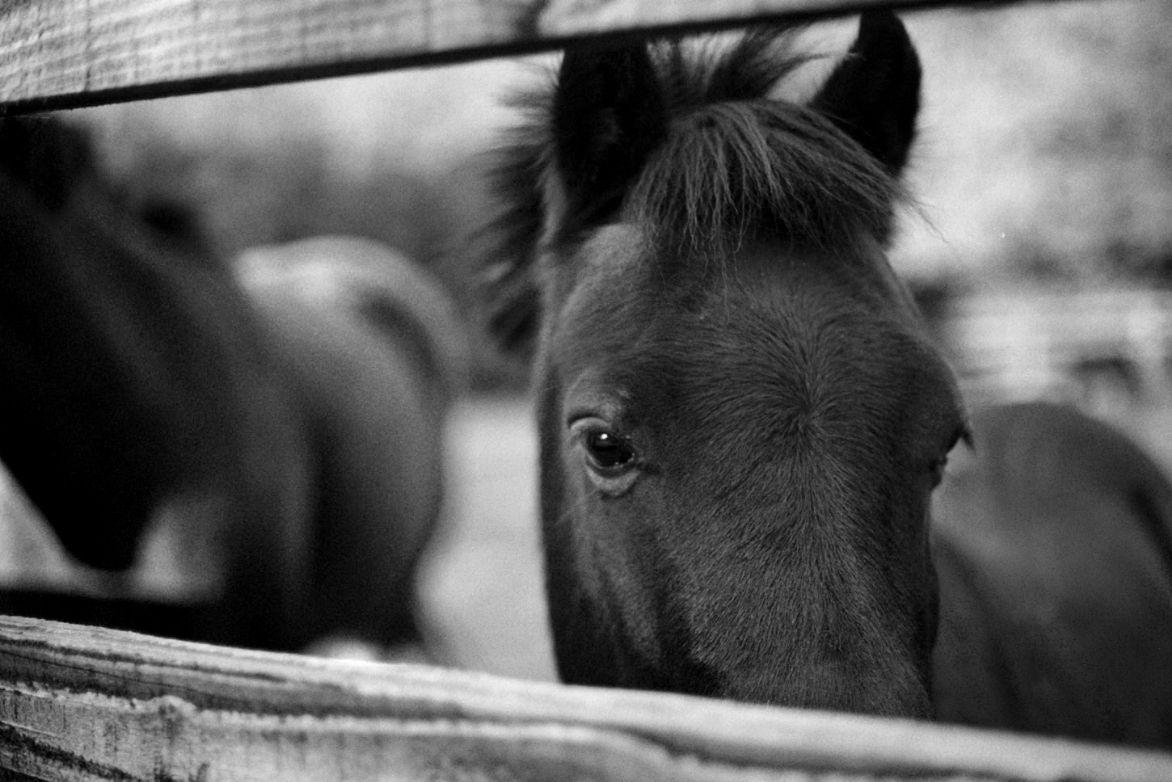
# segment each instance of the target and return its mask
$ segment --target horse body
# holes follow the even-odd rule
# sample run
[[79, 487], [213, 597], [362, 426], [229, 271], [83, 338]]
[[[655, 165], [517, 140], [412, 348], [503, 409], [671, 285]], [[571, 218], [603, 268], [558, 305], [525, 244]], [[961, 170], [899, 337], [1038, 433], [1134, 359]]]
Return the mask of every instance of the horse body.
[[936, 497], [934, 536], [942, 609], [935, 665], [936, 714], [943, 720], [1069, 735], [1090, 739], [1172, 746], [1172, 679], [1165, 670], [1172, 655], [1172, 527], [1172, 487], [1154, 463], [1124, 436], [1107, 426], [1063, 407], [1033, 402], [978, 411], [973, 422], [978, 451], [951, 471]]
[[316, 460], [315, 547], [312, 578], [314, 602], [310, 614], [318, 635], [374, 639], [386, 644], [412, 639], [417, 631], [412, 614], [416, 566], [438, 518], [442, 496], [442, 419], [460, 386], [462, 345], [452, 303], [411, 262], [372, 241], [335, 237], [253, 249], [240, 258], [239, 275], [268, 325], [282, 375], [290, 380], [307, 420]]
[[[5, 403], [0, 425], [0, 458], [71, 557], [88, 567], [86, 594], [77, 599], [46, 593], [30, 603], [18, 589], [1, 597], [7, 610], [46, 612], [74, 621], [114, 621], [121, 626], [237, 645], [297, 650], [339, 622], [354, 632], [360, 611], [375, 606], [387, 615], [367, 614], [363, 633], [374, 643], [388, 641], [409, 603], [401, 582], [436, 516], [421, 515], [439, 490], [438, 464], [428, 449], [440, 440], [439, 419], [449, 397], [436, 392], [421, 406], [417, 377], [448, 366], [422, 368], [408, 342], [424, 345], [435, 322], [409, 314], [441, 294], [396, 300], [373, 294], [374, 310], [398, 308], [416, 331], [401, 339], [360, 334], [359, 313], [342, 307], [302, 309], [317, 331], [291, 314], [260, 310], [229, 268], [189, 236], [161, 231], [125, 208], [99, 178], [83, 136], [56, 122], [5, 120], [0, 127], [0, 194], [7, 218], [0, 225], [0, 393]], [[178, 605], [145, 606], [137, 567], [162, 518], [184, 562], [209, 562], [212, 586], [177, 596]], [[421, 450], [408, 479], [379, 474], [404, 465], [404, 458], [384, 462], [397, 432]], [[351, 571], [361, 556], [365, 574], [394, 572], [369, 586], [388, 590], [377, 599], [356, 600]], [[316, 367], [328, 368], [355, 385], [328, 384]], [[406, 524], [401, 550], [394, 546], [400, 522]], [[408, 504], [407, 519], [395, 513], [399, 500]], [[378, 410], [359, 391], [385, 404]], [[394, 319], [375, 314], [392, 330]]]
[[496, 182], [504, 207], [492, 226], [493, 327], [505, 346], [534, 350], [541, 460], [541, 506], [550, 619], [559, 674], [570, 682], [670, 690], [760, 702], [906, 716], [931, 716], [1037, 729], [1093, 728], [1095, 716], [1067, 698], [1038, 708], [1067, 712], [1065, 726], [1020, 712], [1020, 724], [1009, 725], [983, 694], [968, 700], [969, 687], [998, 684], [995, 666], [966, 683], [951, 658], [963, 656], [982, 619], [999, 643], [1013, 643], [983, 600], [1009, 605], [1003, 592], [964, 592], [963, 567], [973, 567], [964, 537], [943, 527], [932, 555], [930, 501], [952, 447], [971, 436], [955, 378], [926, 335], [915, 306], [884, 258], [918, 111], [920, 69], [913, 47], [893, 14], [865, 12], [855, 43], [812, 98], [802, 106], [770, 98], [774, 83], [804, 62], [775, 31], [750, 33], [723, 55], [679, 43], [567, 51], [553, 89], [522, 101], [531, 116], [502, 152]]

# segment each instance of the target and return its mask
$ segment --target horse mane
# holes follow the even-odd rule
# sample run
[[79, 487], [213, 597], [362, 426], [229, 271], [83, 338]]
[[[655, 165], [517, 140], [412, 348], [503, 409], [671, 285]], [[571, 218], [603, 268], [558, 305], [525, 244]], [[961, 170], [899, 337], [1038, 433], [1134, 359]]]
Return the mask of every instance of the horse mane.
[[[750, 31], [730, 46], [715, 38], [654, 42], [649, 49], [670, 120], [666, 137], [653, 149], [623, 196], [620, 215], [645, 227], [650, 245], [663, 249], [665, 257], [702, 258], [709, 262], [728, 256], [753, 234], [777, 236], [797, 246], [833, 250], [853, 242], [861, 230], [886, 243], [891, 233], [895, 206], [903, 197], [902, 185], [882, 165], [829, 119], [813, 108], [768, 97], [779, 82], [818, 56], [795, 51], [796, 27], [771, 27]], [[540, 88], [517, 94], [512, 101], [526, 115], [491, 155], [489, 190], [500, 205], [483, 229], [486, 297], [490, 304], [489, 329], [505, 349], [526, 351], [538, 326], [540, 299], [533, 272], [543, 243], [565, 241], [560, 223], [570, 223], [552, 208], [546, 191], [556, 168], [551, 105], [558, 86], [554, 78]]]

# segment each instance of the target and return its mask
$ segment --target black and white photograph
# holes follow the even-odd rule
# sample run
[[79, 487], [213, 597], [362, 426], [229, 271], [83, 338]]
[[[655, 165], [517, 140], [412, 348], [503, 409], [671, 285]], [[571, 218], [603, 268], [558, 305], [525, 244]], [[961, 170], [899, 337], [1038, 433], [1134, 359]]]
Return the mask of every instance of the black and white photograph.
[[1152, 0], [7, 0], [0, 2], [0, 780], [189, 782], [313, 780], [779, 782], [971, 780], [975, 782], [1172, 781], [1172, 4]]

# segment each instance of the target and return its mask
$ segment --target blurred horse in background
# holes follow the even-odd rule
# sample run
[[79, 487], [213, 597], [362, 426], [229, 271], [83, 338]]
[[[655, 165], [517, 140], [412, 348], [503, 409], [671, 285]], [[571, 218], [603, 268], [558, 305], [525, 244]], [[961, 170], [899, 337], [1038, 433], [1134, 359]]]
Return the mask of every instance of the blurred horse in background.
[[1069, 735], [1082, 738], [1172, 747], [1172, 679], [1166, 662], [1172, 658], [1172, 486], [1159, 466], [1123, 432], [1064, 405], [1036, 402], [991, 406], [973, 412], [974, 451], [958, 450], [933, 503], [933, 536], [941, 606], [934, 675], [936, 714], [940, 719], [984, 726]]
[[[291, 356], [296, 341], [273, 324], [268, 293], [262, 311], [242, 288], [232, 267], [215, 256], [171, 210], [148, 214], [132, 211], [100, 174], [89, 141], [81, 131], [56, 121], [4, 119], [0, 129], [0, 352], [0, 459], [64, 550], [68, 584], [21, 583], [0, 595], [0, 611], [95, 623], [242, 646], [297, 650], [326, 633], [362, 634], [370, 643], [387, 643], [414, 631], [406, 622], [410, 573], [435, 517], [423, 518], [422, 507], [439, 493], [440, 477], [434, 459], [388, 458], [386, 451], [327, 441], [325, 430], [351, 404], [369, 431], [404, 426], [396, 392], [413, 383], [428, 385], [438, 367], [447, 373], [452, 363], [430, 351], [448, 348], [448, 337], [429, 338], [437, 319], [412, 307], [442, 299], [442, 294], [398, 300], [373, 292], [374, 310], [402, 305], [405, 337], [384, 336], [394, 319], [379, 311], [370, 330], [389, 345], [380, 354], [373, 337], [333, 362], [357, 374], [386, 378], [392, 389], [379, 397], [390, 406], [379, 411], [343, 384], [328, 416], [324, 386], [310, 393]], [[333, 463], [342, 458], [357, 460], [364, 475], [409, 466], [411, 491], [375, 502], [365, 485], [331, 483], [354, 468]], [[420, 428], [432, 426], [430, 443], [440, 440], [439, 421], [453, 387], [445, 380], [422, 416], [415, 395], [404, 401], [414, 415], [406, 441], [414, 445]], [[333, 317], [320, 316], [321, 340], [341, 342], [330, 329], [355, 332], [357, 308]], [[387, 595], [354, 594], [352, 578], [331, 569], [361, 566], [372, 590], [387, 589]], [[405, 263], [394, 257], [386, 279], [408, 278]], [[377, 566], [365, 557], [392, 549], [397, 553]], [[376, 370], [357, 368], [367, 359], [379, 362]]]
[[445, 415], [463, 386], [467, 351], [453, 303], [437, 283], [406, 258], [373, 241], [346, 237], [325, 237], [254, 249], [240, 257], [237, 271], [246, 291], [258, 306], [270, 336], [276, 364], [304, 416], [316, 468], [315, 587], [310, 612], [314, 625], [339, 643], [369, 640], [371, 627], [382, 644], [413, 640], [404, 630], [415, 630], [412, 600], [418, 562], [436, 524], [443, 495], [443, 428]]
[[[1123, 437], [1074, 414], [1034, 408], [970, 422], [955, 378], [886, 257], [919, 110], [920, 65], [904, 26], [889, 10], [863, 12], [855, 42], [808, 100], [790, 103], [773, 95], [776, 84], [808, 61], [783, 30], [755, 30], [726, 48], [687, 41], [571, 48], [551, 87], [523, 100], [529, 115], [504, 147], [494, 176], [503, 209], [490, 228], [494, 331], [505, 346], [534, 351], [546, 582], [557, 667], [567, 682], [673, 691], [783, 705], [907, 717], [931, 717], [1117, 741], [1172, 744], [1172, 669], [1156, 661], [1172, 659], [1172, 514], [1167, 483]], [[981, 524], [932, 523], [932, 497], [955, 445], [972, 441], [973, 429], [999, 473], [983, 507], [966, 501], [966, 514], [991, 513]]]

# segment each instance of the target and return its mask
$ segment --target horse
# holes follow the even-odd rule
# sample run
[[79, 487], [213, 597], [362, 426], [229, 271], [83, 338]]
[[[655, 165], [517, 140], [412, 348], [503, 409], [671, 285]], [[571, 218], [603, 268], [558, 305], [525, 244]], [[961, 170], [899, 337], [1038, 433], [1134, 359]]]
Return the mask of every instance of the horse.
[[443, 498], [444, 422], [466, 381], [467, 345], [453, 301], [435, 280], [411, 260], [376, 241], [356, 237], [328, 236], [251, 249], [237, 258], [236, 274], [267, 325], [278, 368], [305, 412], [318, 467], [315, 601], [310, 612], [322, 638], [314, 648], [328, 650], [340, 643], [353, 650], [376, 639], [377, 649], [422, 641], [414, 595], [418, 567], [440, 516]]
[[[5, 590], [0, 609], [247, 647], [298, 651], [323, 634], [364, 632], [372, 643], [393, 640], [387, 626], [405, 613], [401, 583], [415, 562], [403, 553], [373, 569], [367, 593], [396, 586], [388, 595], [356, 594], [347, 578], [336, 573], [348, 545], [358, 563], [372, 551], [385, 552], [404, 524], [403, 552], [417, 552], [427, 534], [412, 496], [401, 520], [396, 496], [375, 500], [367, 493], [353, 496], [337, 476], [410, 467], [417, 492], [436, 493], [440, 477], [431, 461], [412, 465], [405, 453], [389, 459], [373, 435], [350, 448], [325, 441], [322, 399], [310, 399], [288, 370], [290, 347], [243, 288], [232, 265], [216, 255], [173, 210], [137, 210], [102, 176], [89, 137], [79, 129], [54, 120], [5, 118], [0, 125], [0, 199], [6, 215], [0, 230], [0, 396], [0, 459], [66, 554], [80, 595], [54, 589]], [[414, 356], [405, 347], [434, 324], [402, 302], [407, 336], [391, 338], [382, 330], [392, 319], [380, 313], [359, 347], [333, 363], [356, 375], [367, 358], [376, 363], [368, 371], [398, 388], [433, 371], [426, 345]], [[336, 408], [351, 404], [370, 429], [402, 425], [397, 410], [376, 411], [336, 384]], [[160, 593], [148, 559], [160, 551], [171, 552], [164, 565], [178, 590]], [[323, 322], [323, 329], [359, 330], [357, 307]], [[373, 606], [389, 611], [356, 627], [358, 610]], [[391, 298], [373, 292], [371, 310], [393, 306]], [[436, 420], [431, 414], [411, 424], [411, 432]], [[338, 333], [323, 330], [320, 342], [337, 341]], [[447, 397], [438, 392], [430, 397], [438, 408]]]
[[1164, 670], [1172, 648], [1168, 632], [1172, 624], [1172, 488], [1161, 468], [1125, 434], [1066, 405], [1025, 401], [976, 410], [971, 420], [978, 451], [958, 454], [935, 499], [933, 528], [941, 607], [935, 665], [936, 716], [950, 722], [1162, 747], [1172, 747], [1172, 677]]
[[[804, 100], [782, 100], [774, 87], [809, 61], [789, 29], [753, 29], [727, 47], [683, 41], [597, 43], [569, 48], [549, 85], [516, 98], [525, 116], [494, 151], [490, 185], [500, 208], [484, 228], [486, 323], [503, 348], [531, 359], [539, 436], [541, 528], [549, 619], [559, 677], [571, 683], [671, 691], [751, 702], [901, 717], [950, 719], [1114, 740], [1169, 740], [1167, 666], [1128, 670], [1124, 662], [1169, 659], [1169, 566], [1153, 553], [1170, 535], [1163, 478], [1135, 479], [1133, 450], [1080, 418], [1068, 419], [1066, 439], [1108, 444], [1116, 457], [1091, 450], [1061, 486], [1091, 488], [1085, 477], [1108, 465], [1118, 476], [1105, 508], [1081, 495], [1046, 509], [1070, 511], [1065, 545], [1082, 548], [1047, 599], [1112, 607], [1122, 593], [1060, 590], [1102, 546], [1086, 536], [1116, 527], [1147, 566], [1141, 582], [1153, 591], [1126, 611], [1135, 649], [1107, 649], [1087, 616], [1036, 613], [1039, 645], [1056, 623], [1071, 655], [1115, 652], [1111, 670], [1080, 663], [1072, 679], [1007, 681], [993, 652], [978, 658], [969, 641], [1021, 649], [1008, 619], [1030, 595], [1032, 551], [990, 591], [972, 572], [986, 573], [956, 524], [932, 524], [932, 493], [942, 482], [950, 453], [981, 443], [953, 374], [887, 259], [898, 209], [910, 200], [901, 181], [916, 132], [922, 68], [900, 19], [885, 9], [864, 11], [851, 48]], [[1038, 412], [1023, 433], [1011, 413], [994, 427], [995, 457], [1020, 448], [1017, 437], [1042, 438], [1056, 414]], [[1141, 705], [1118, 700], [1119, 722], [1098, 718], [1120, 676]], [[992, 534], [1047, 523], [1027, 517], [982, 526]], [[1098, 566], [1128, 581], [1126, 557]], [[1049, 467], [1018, 462], [1021, 473], [1061, 467], [1057, 444]], [[1035, 510], [1047, 495], [1037, 488], [1034, 501], [1005, 511]], [[1047, 708], [1062, 722], [1034, 719]], [[1065, 685], [1097, 697], [1073, 697]], [[1111, 513], [1086, 523], [1080, 514]]]

